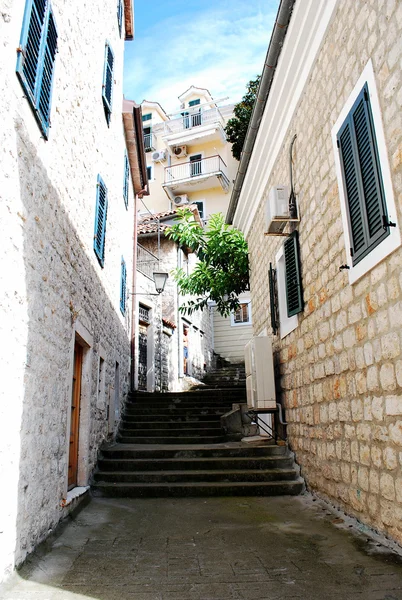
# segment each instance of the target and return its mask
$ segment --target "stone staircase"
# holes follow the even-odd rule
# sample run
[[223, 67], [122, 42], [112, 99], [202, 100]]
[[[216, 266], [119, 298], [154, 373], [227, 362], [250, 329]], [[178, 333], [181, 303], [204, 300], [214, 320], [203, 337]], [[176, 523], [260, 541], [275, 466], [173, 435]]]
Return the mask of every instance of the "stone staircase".
[[[237, 366], [232, 369], [228, 367], [209, 373], [205, 379], [205, 386], [181, 393], [136, 393], [129, 396], [121, 422], [116, 443], [106, 445], [102, 448], [97, 468], [93, 476], [92, 491], [94, 496], [133, 497], [194, 496], [237, 496], [299, 494], [304, 486], [294, 462], [293, 454], [285, 447], [266, 441], [248, 443], [228, 440], [221, 426], [220, 417], [232, 409], [232, 403], [245, 402], [244, 372]], [[218, 387], [220, 373], [222, 377]]]

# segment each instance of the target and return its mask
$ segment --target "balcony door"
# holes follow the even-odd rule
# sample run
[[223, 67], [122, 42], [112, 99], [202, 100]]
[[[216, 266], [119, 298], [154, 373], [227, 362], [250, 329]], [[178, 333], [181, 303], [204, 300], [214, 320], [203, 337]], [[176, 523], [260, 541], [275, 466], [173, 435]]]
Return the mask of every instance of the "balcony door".
[[200, 154], [196, 154], [198, 155], [194, 155], [190, 156], [190, 173], [191, 177], [197, 176], [201, 174], [202, 174], [202, 155]]

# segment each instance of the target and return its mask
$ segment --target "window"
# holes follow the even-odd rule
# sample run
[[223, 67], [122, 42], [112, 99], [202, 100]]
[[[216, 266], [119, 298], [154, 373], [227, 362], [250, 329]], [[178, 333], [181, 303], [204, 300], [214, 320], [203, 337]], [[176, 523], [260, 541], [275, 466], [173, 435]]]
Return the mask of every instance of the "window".
[[[193, 127], [201, 125], [202, 117], [201, 108], [196, 112], [192, 112], [191, 115], [191, 126]], [[199, 105], [200, 103], [200, 99], [196, 99], [189, 102], [189, 107], [193, 107]]]
[[127, 275], [126, 264], [123, 257], [122, 256], [121, 262], [121, 266], [120, 289], [120, 309], [123, 315], [125, 315], [126, 309], [126, 295]]
[[149, 113], [142, 116], [142, 122], [147, 121], [152, 119], [152, 115], [153, 114]]
[[201, 220], [205, 219], [204, 202], [205, 201], [196, 201], [191, 203], [194, 204], [197, 206], [198, 210]]
[[231, 326], [247, 325], [251, 325], [251, 304], [249, 299], [240, 303], [239, 308], [231, 314]]
[[[302, 286], [299, 253], [298, 234], [295, 230], [286, 240], [276, 255], [276, 275], [278, 308], [280, 329], [280, 337], [283, 338], [296, 328], [298, 324], [298, 313], [303, 311], [303, 301]], [[273, 309], [272, 295], [270, 291], [271, 301], [271, 313]], [[274, 283], [274, 278], [270, 278], [270, 282]]]
[[45, 138], [48, 139], [48, 133], [50, 125], [51, 99], [54, 76], [54, 67], [58, 36], [52, 8], [49, 0], [27, 0], [25, 10], [19, 46], [16, 71]]
[[202, 157], [201, 153], [196, 155], [190, 156], [190, 173], [191, 177], [199, 175], [202, 173]]
[[387, 151], [381, 119], [381, 113], [376, 88], [374, 73], [371, 60], [364, 70], [332, 130], [332, 134], [335, 153], [347, 258], [349, 269], [348, 273], [350, 283], [354, 282], [367, 272], [400, 245], [400, 234], [396, 219], [396, 210], [387, 155]]
[[124, 159], [124, 174], [123, 195], [126, 208], [127, 209], [128, 208], [129, 188], [129, 176], [130, 172], [128, 154], [127, 155], [127, 150], [125, 150]]
[[144, 140], [144, 145], [145, 151], [148, 151], [152, 149], [152, 128], [153, 127], [149, 126], [143, 128]]
[[147, 177], [150, 182], [152, 179], [152, 166], [147, 166]]
[[117, 16], [119, 32], [120, 38], [122, 34], [123, 10], [123, 0], [118, 0], [117, 9]]
[[109, 125], [112, 109], [113, 76], [114, 62], [114, 55], [112, 50], [108, 42], [106, 42], [105, 49], [105, 55], [104, 70], [102, 90], [102, 96], [104, 107], [107, 124]]
[[96, 200], [95, 220], [94, 239], [94, 250], [102, 269], [104, 265], [105, 245], [106, 224], [108, 201], [108, 194], [106, 186], [99, 174], [98, 176]]

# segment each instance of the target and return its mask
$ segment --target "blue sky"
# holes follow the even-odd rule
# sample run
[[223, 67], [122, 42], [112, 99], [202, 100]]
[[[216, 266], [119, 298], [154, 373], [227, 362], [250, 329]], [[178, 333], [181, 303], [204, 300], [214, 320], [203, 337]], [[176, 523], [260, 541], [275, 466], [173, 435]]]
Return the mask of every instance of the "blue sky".
[[135, 41], [126, 43], [124, 90], [125, 97], [140, 102], [144, 99], [158, 101], [168, 113], [179, 108], [178, 96], [192, 85], [209, 89], [214, 99], [230, 96], [226, 103], [239, 101], [245, 92], [247, 82], [261, 72], [269, 42], [279, 0], [247, 0], [207, 0], [203, 2], [178, 0], [135, 0]]

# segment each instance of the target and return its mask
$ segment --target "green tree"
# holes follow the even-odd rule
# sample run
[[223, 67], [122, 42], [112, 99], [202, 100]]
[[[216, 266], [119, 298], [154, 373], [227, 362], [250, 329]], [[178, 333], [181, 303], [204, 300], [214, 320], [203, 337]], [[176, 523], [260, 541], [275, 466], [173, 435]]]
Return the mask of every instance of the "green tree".
[[234, 117], [229, 120], [225, 128], [228, 141], [232, 143], [232, 154], [235, 159], [240, 160], [241, 154], [253, 108], [256, 100], [258, 88], [260, 80], [260, 76], [257, 76], [255, 80], [250, 80], [247, 85], [247, 92], [239, 103], [234, 106]]
[[248, 288], [248, 248], [242, 233], [224, 222], [224, 217], [221, 213], [213, 214], [208, 223], [208, 228], [204, 229], [194, 218], [192, 211], [188, 207], [178, 210], [178, 221], [165, 232], [168, 237], [178, 242], [180, 246], [196, 253], [198, 260], [192, 273], [187, 275], [182, 268], [177, 268], [174, 272], [174, 277], [177, 283], [181, 294], [196, 297], [180, 307], [181, 312], [189, 314], [207, 306], [208, 301], [214, 301], [221, 315], [226, 316], [239, 306], [238, 295]]

